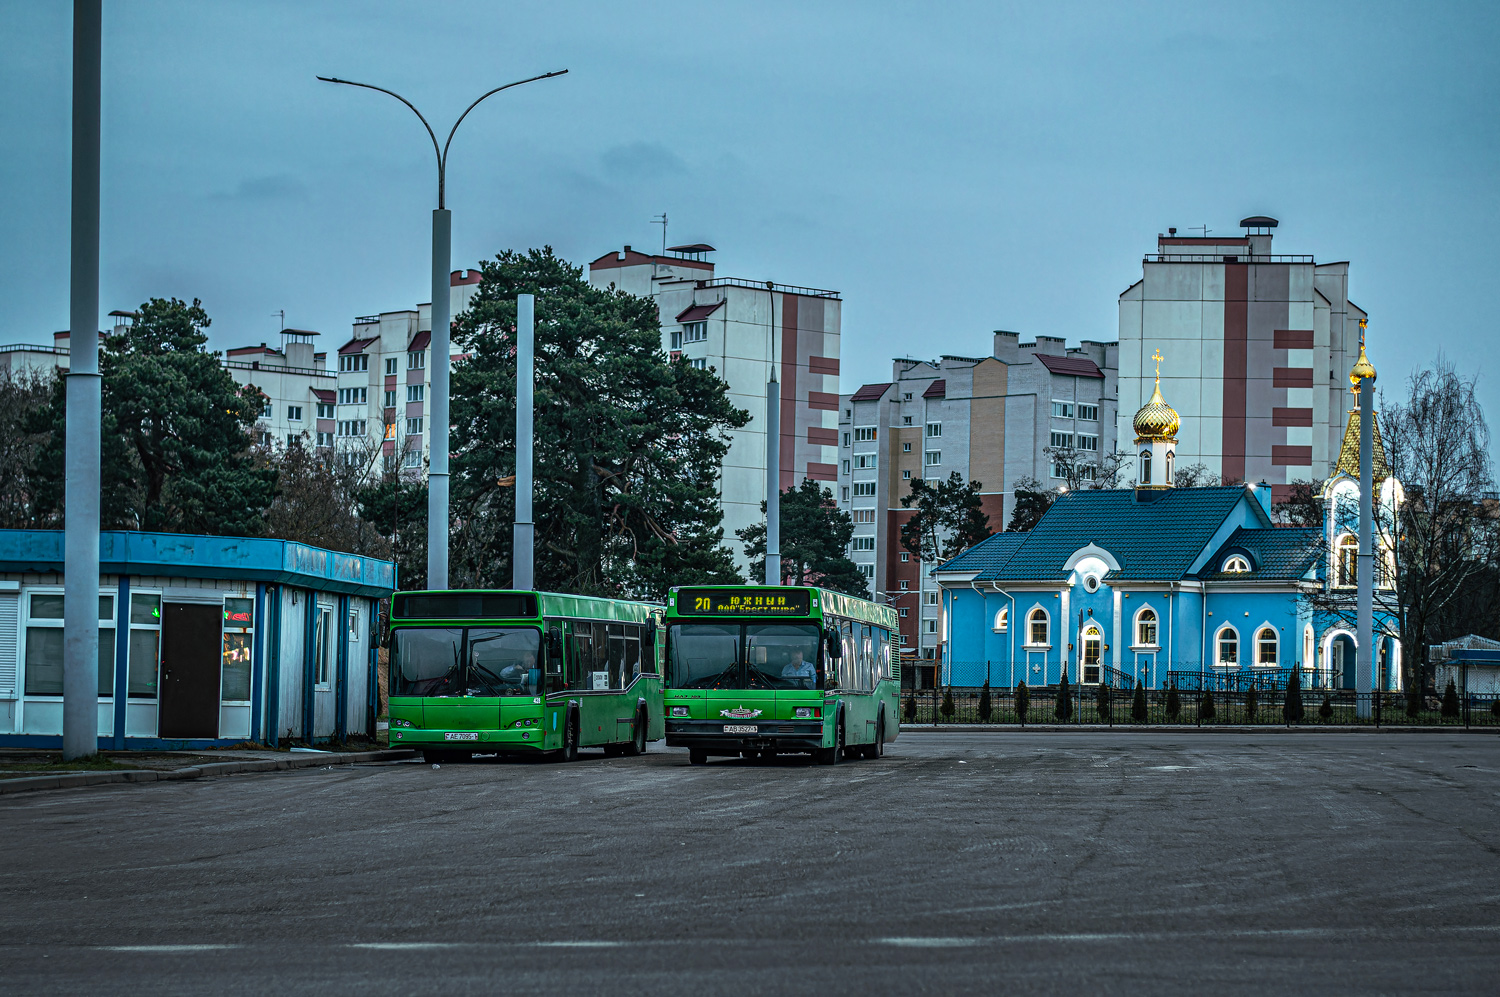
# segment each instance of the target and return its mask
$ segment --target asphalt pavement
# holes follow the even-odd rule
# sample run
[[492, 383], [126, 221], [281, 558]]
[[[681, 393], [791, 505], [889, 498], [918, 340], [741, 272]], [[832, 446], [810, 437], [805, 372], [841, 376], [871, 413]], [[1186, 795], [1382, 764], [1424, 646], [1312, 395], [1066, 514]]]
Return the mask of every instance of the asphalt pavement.
[[830, 766], [726, 760], [691, 768], [684, 752], [658, 746], [636, 759], [587, 754], [576, 764], [403, 762], [0, 797], [0, 988], [9, 993], [351, 994], [1144, 993], [1493, 993], [1500, 989], [1500, 739], [1491, 734], [910, 732], [881, 759]]

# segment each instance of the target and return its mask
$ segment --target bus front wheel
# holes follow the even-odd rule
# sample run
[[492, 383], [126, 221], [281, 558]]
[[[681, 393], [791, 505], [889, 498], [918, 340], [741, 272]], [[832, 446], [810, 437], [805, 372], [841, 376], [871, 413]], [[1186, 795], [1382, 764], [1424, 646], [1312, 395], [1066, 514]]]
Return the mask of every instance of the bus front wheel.
[[837, 764], [844, 760], [845, 746], [845, 730], [842, 716], [840, 716], [836, 728], [835, 744], [831, 747], [816, 749], [814, 756], [817, 763], [821, 765], [828, 765]]
[[632, 740], [624, 748], [623, 754], [631, 756], [638, 756], [644, 754], [646, 750], [648, 717], [643, 707], [637, 713], [634, 724], [634, 731]]
[[579, 756], [579, 734], [577, 717], [575, 713], [570, 712], [566, 721], [563, 738], [563, 743], [560, 754], [560, 760], [564, 762], [576, 761]]

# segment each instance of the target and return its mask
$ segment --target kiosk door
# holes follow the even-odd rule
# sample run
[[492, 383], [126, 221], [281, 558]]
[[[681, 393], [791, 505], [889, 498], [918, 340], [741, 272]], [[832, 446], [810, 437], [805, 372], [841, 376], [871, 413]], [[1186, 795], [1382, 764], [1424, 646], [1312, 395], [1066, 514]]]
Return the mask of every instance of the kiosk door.
[[218, 736], [220, 693], [220, 648], [222, 607], [215, 605], [167, 603], [163, 606], [162, 619], [159, 736], [163, 738], [213, 738]]

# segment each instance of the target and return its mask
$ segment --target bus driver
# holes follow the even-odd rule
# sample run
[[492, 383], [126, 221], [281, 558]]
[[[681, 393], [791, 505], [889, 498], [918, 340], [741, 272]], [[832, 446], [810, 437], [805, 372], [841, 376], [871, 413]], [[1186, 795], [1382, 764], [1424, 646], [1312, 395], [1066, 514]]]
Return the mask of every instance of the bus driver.
[[782, 679], [793, 681], [793, 686], [810, 689], [815, 687], [816, 672], [812, 663], [804, 660], [802, 650], [798, 648], [793, 648], [790, 653], [790, 661], [784, 667], [781, 674]]

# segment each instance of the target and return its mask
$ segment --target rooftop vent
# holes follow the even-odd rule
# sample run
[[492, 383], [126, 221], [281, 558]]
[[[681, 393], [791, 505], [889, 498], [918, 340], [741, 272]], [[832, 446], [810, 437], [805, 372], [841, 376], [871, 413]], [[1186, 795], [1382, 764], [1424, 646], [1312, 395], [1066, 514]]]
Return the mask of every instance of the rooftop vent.
[[698, 243], [667, 247], [666, 252], [674, 256], [684, 259], [703, 262], [707, 254], [715, 251], [715, 247], [707, 244]]

